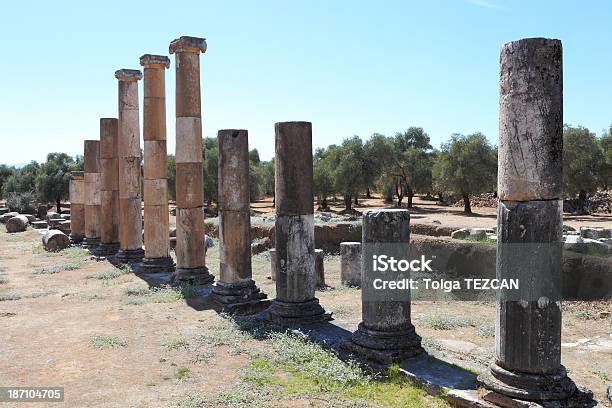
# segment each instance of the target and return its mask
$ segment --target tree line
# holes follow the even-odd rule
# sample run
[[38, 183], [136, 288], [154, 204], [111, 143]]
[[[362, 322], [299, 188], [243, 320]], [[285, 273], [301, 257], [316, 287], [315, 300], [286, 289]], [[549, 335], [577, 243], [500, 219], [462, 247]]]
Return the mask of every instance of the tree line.
[[[342, 213], [351, 213], [361, 197], [370, 197], [373, 191], [379, 192], [386, 202], [401, 206], [412, 207], [415, 194], [435, 195], [440, 202], [451, 196], [463, 200], [465, 213], [471, 213], [470, 197], [485, 192], [495, 192], [497, 180], [497, 148], [489, 143], [486, 137], [480, 132], [467, 135], [454, 134], [438, 148], [433, 148], [429, 135], [420, 127], [410, 127], [391, 136], [375, 133], [365, 142], [358, 135], [344, 139], [341, 144], [316, 149], [313, 156], [314, 191], [319, 210], [329, 210], [328, 199], [341, 197], [345, 207]], [[585, 205], [589, 195], [601, 189], [612, 187], [612, 126], [599, 137], [585, 127], [565, 125], [563, 132], [564, 145], [563, 162], [565, 195], [576, 202], [576, 212], [585, 213]], [[56, 204], [58, 211], [61, 201], [68, 199], [68, 187], [71, 171], [83, 169], [83, 156], [72, 157], [64, 153], [50, 153], [44, 163], [33, 162], [21, 168], [0, 165], [0, 193], [10, 207], [23, 213], [36, 202]], [[274, 160], [262, 161], [254, 148], [249, 154], [251, 200], [255, 201], [274, 194]], [[218, 144], [216, 138], [203, 138], [204, 197], [209, 207], [218, 200]], [[168, 179], [170, 198], [175, 199], [175, 182], [176, 168], [174, 155], [168, 155]]]

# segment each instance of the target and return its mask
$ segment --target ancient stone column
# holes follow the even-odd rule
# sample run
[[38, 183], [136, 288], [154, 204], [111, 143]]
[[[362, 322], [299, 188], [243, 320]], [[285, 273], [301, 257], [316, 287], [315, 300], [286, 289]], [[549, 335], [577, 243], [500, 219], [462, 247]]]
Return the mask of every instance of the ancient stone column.
[[80, 171], [71, 171], [71, 178], [69, 184], [69, 196], [71, 207], [71, 232], [69, 236], [72, 244], [77, 244], [81, 243], [84, 237], [85, 225], [85, 216], [84, 201], [85, 195], [84, 176], [84, 172]]
[[144, 104], [143, 127], [144, 149], [144, 234], [145, 256], [139, 268], [139, 272], [147, 273], [160, 272], [171, 272], [175, 270], [169, 247], [169, 215], [168, 200], [167, 167], [165, 89], [165, 70], [171, 65], [168, 56], [145, 54], [140, 59], [140, 63], [144, 68]]
[[84, 145], [84, 179], [85, 195], [84, 199], [85, 237], [83, 241], [83, 246], [93, 250], [100, 244], [100, 189], [101, 185], [100, 178], [100, 144], [98, 140], [85, 140]]
[[276, 265], [276, 248], [275, 250], [274, 248], [269, 250], [270, 260], [271, 262], [270, 277], [272, 281], [276, 281], [277, 277]]
[[411, 322], [410, 290], [382, 290], [374, 284], [377, 278], [395, 280], [399, 277], [409, 279], [409, 273], [393, 275], [376, 271], [371, 267], [372, 256], [393, 256], [397, 259], [407, 259], [409, 254], [410, 232], [410, 215], [407, 210], [395, 209], [365, 211], [363, 215], [362, 246], [362, 321], [348, 342], [342, 343], [342, 349], [365, 359], [380, 364], [388, 364], [401, 361], [419, 354], [423, 351], [420, 338]]
[[532, 38], [507, 43], [502, 46], [500, 62], [500, 100], [498, 185], [499, 203], [498, 208], [497, 279], [518, 278], [521, 290], [515, 293], [500, 290], [496, 331], [496, 358], [486, 373], [479, 378], [487, 389], [517, 399], [536, 401], [565, 399], [575, 391], [575, 385], [567, 376], [565, 368], [561, 364], [561, 305], [560, 280], [562, 269], [562, 137], [563, 117], [562, 46], [559, 40]]
[[205, 52], [207, 47], [205, 39], [184, 36], [172, 41], [169, 48], [170, 54], [176, 54], [176, 155], [176, 222], [177, 226], [176, 243], [176, 271], [173, 275], [174, 279], [190, 281], [201, 284], [212, 283], [214, 279], [205, 264], [203, 196], [203, 169], [200, 76], [200, 52]]
[[275, 323], [283, 325], [291, 325], [329, 320], [331, 316], [324, 311], [315, 295], [317, 279], [315, 270], [313, 196], [312, 127], [311, 122], [283, 122], [275, 124], [275, 202], [276, 212], [275, 235], [277, 266], [276, 298], [268, 310], [268, 318]]
[[362, 261], [361, 248], [361, 242], [342, 242], [340, 245], [341, 267], [341, 283], [348, 286], [353, 286], [357, 287], [361, 285], [361, 265]]
[[115, 76], [119, 81], [118, 103], [119, 109], [118, 153], [119, 163], [119, 190], [120, 248], [116, 256], [117, 261], [123, 263], [131, 263], [140, 262], [144, 254], [142, 243], [141, 176], [141, 161], [139, 115], [138, 82], [142, 77], [140, 70], [122, 69], [115, 72]]
[[239, 314], [250, 314], [258, 312], [268, 307], [270, 302], [265, 300], [267, 296], [258, 288], [252, 278], [250, 226], [250, 206], [248, 132], [244, 130], [219, 130], [218, 135], [219, 158], [218, 165], [219, 199], [218, 203], [219, 215], [220, 267], [220, 278], [213, 287], [212, 299], [226, 312]]
[[324, 253], [322, 249], [315, 249], [315, 270], [317, 278], [317, 284], [316, 282], [317, 287], [321, 288], [326, 286], [325, 281], [324, 258]]
[[100, 156], [101, 178], [101, 212], [100, 227], [101, 241], [99, 246], [96, 250], [96, 254], [100, 256], [111, 256], [116, 254], [119, 249], [119, 197], [118, 154], [118, 120], [115, 118], [100, 118]]

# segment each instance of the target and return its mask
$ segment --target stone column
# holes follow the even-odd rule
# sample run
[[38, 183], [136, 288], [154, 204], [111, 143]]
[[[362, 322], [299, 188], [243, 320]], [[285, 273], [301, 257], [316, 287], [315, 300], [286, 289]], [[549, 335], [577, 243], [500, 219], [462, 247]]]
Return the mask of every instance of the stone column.
[[342, 349], [378, 364], [391, 364], [417, 355], [422, 352], [421, 339], [416, 333], [411, 320], [411, 311], [410, 292], [406, 290], [376, 290], [374, 285], [375, 279], [385, 277], [392, 281], [399, 277], [409, 279], [409, 274], [394, 276], [372, 270], [370, 262], [374, 255], [382, 255], [393, 256], [397, 259], [406, 259], [409, 254], [410, 232], [410, 215], [407, 210], [395, 209], [365, 211], [363, 215], [362, 246], [362, 321], [348, 342], [342, 343]]
[[144, 232], [145, 256], [138, 271], [143, 273], [164, 272], [171, 272], [175, 270], [169, 247], [169, 219], [167, 173], [166, 123], [165, 108], [165, 69], [169, 68], [170, 62], [168, 56], [145, 54], [140, 59], [140, 63], [144, 68], [144, 111], [143, 120], [144, 158]]
[[315, 269], [313, 185], [312, 138], [312, 126], [310, 122], [282, 122], [275, 124], [275, 202], [276, 212], [275, 235], [277, 266], [276, 297], [269, 309], [268, 318], [275, 323], [282, 325], [291, 325], [329, 320], [331, 316], [324, 311], [315, 295], [317, 279]]
[[342, 242], [340, 245], [341, 267], [341, 283], [348, 286], [353, 286], [357, 287], [361, 286], [361, 262], [362, 264], [361, 246], [361, 242]]
[[100, 256], [111, 256], [116, 254], [119, 249], [119, 188], [118, 165], [118, 120], [115, 118], [100, 118], [100, 155], [101, 177], [101, 222], [101, 242], [99, 246], [96, 250], [96, 254]]
[[85, 140], [84, 145], [84, 177], [85, 197], [84, 213], [85, 237], [83, 241], [83, 246], [92, 250], [96, 248], [100, 242], [100, 180], [100, 144], [98, 140]]
[[248, 132], [244, 130], [219, 130], [218, 135], [219, 159], [218, 164], [219, 202], [220, 277], [213, 288], [212, 299], [226, 312], [240, 314], [250, 314], [258, 312], [268, 307], [270, 302], [266, 300], [267, 296], [258, 288], [252, 278], [250, 226], [250, 206]]
[[[575, 385], [567, 376], [565, 368], [561, 364], [561, 306], [560, 281], [562, 269], [562, 137], [563, 117], [562, 46], [560, 40], [529, 38], [504, 44], [501, 49], [500, 66], [500, 100], [498, 185], [499, 203], [498, 208], [497, 279], [518, 278], [521, 291], [500, 291], [497, 311], [496, 338], [496, 357], [489, 370], [479, 378], [489, 390], [513, 398], [534, 401], [565, 399], [575, 391]], [[496, 398], [489, 394], [484, 399]]]
[[316, 282], [317, 287], [322, 288], [326, 286], [325, 281], [324, 258], [324, 253], [322, 249], [315, 249], [315, 270], [317, 278], [317, 284]]
[[144, 254], [142, 247], [141, 173], [140, 129], [139, 122], [138, 80], [142, 78], [140, 70], [122, 69], [115, 72], [115, 76], [119, 81], [119, 127], [118, 136], [119, 180], [120, 248], [116, 256], [117, 261], [123, 263], [136, 263], [141, 261]]
[[76, 244], [81, 243], [84, 237], [85, 225], [85, 219], [84, 200], [85, 196], [84, 185], [84, 172], [80, 171], [73, 171], [71, 174], [71, 178], [69, 184], [69, 195], [71, 207], [71, 228], [70, 239], [71, 243]]
[[176, 222], [177, 226], [176, 243], [176, 254], [177, 264], [174, 279], [190, 281], [201, 284], [212, 283], [214, 279], [205, 264], [203, 196], [203, 169], [200, 76], [200, 52], [205, 52], [207, 47], [205, 39], [184, 36], [172, 41], [169, 48], [170, 54], [176, 54], [176, 156]]
[[274, 248], [269, 250], [270, 260], [271, 262], [270, 277], [272, 281], [276, 281], [277, 277], [276, 264], [276, 248], [275, 250]]

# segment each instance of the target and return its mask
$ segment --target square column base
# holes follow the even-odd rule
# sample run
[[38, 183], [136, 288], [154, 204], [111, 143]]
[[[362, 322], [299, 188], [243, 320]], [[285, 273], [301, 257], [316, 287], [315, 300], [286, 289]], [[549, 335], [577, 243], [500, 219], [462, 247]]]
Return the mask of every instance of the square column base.
[[215, 279], [206, 266], [191, 268], [181, 268], [177, 267], [171, 278], [174, 281], [179, 281], [192, 284], [199, 285], [204, 285], [208, 284], [213, 283]]
[[98, 247], [92, 250], [92, 253], [97, 256], [113, 256], [119, 251], [120, 245], [119, 243], [100, 243]]
[[419, 355], [425, 351], [421, 346], [421, 337], [416, 334], [414, 326], [402, 331], [383, 331], [368, 329], [360, 322], [357, 332], [354, 332], [350, 339], [340, 345], [341, 352], [353, 355], [360, 359], [380, 365], [387, 365], [400, 362]]
[[120, 249], [114, 257], [114, 261], [117, 263], [128, 264], [137, 263], [141, 262], [144, 255], [144, 250], [141, 248], [137, 249], [132, 249], [134, 250], [126, 249]]
[[98, 237], [94, 238], [84, 237], [82, 243], [82, 247], [90, 250], [90, 251], [96, 248], [100, 243], [100, 238]]
[[526, 401], [551, 401], [566, 400], [576, 392], [576, 385], [567, 375], [565, 367], [561, 366], [557, 373], [549, 374], [539, 374], [525, 373], [507, 370], [492, 362], [487, 371], [479, 376], [478, 379], [485, 389], [489, 390], [508, 397]]
[[211, 295], [211, 299], [220, 310], [222, 312], [230, 314], [243, 315], [248, 315], [258, 313], [270, 307], [271, 301], [267, 299], [267, 295], [261, 292], [252, 279], [249, 282], [241, 284], [232, 284], [221, 281], [219, 281], [213, 286], [213, 290]]
[[150, 258], [145, 257], [139, 265], [137, 272], [140, 273], [173, 273], [175, 270], [175, 264], [171, 256], [167, 256], [169, 257]]
[[291, 327], [300, 325], [318, 323], [332, 320], [331, 313], [326, 313], [316, 297], [311, 300], [303, 302], [286, 302], [276, 299], [272, 303], [268, 309], [266, 317], [271, 322], [282, 326]]

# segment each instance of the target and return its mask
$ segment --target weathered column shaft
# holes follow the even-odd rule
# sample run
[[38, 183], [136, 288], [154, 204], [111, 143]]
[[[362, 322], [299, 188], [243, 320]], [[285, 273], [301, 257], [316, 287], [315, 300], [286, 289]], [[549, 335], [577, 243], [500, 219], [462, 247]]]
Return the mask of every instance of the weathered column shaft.
[[501, 291], [498, 307], [496, 334], [496, 360], [481, 378], [487, 388], [514, 398], [529, 400], [563, 399], [574, 392], [575, 386], [567, 376], [561, 362], [561, 305], [560, 280], [562, 268], [562, 128], [563, 124], [562, 49], [560, 40], [533, 38], [506, 43], [502, 46], [500, 62], [500, 128], [498, 178], [498, 189], [500, 201], [498, 208], [497, 279], [519, 279], [521, 292]]
[[409, 279], [409, 273], [395, 276], [374, 271], [370, 263], [374, 256], [386, 255], [405, 260], [409, 254], [410, 232], [410, 215], [407, 210], [390, 209], [366, 211], [363, 215], [362, 246], [361, 253], [362, 275], [362, 321], [348, 342], [343, 344], [343, 349], [369, 360], [384, 364], [398, 362], [422, 353], [421, 340], [411, 322], [411, 313], [410, 292], [405, 290], [378, 289], [374, 282], [378, 279], [393, 280], [397, 278]]
[[312, 148], [312, 126], [310, 122], [284, 122], [275, 124], [275, 202], [277, 215], [275, 229], [276, 256], [277, 260], [276, 298], [269, 310], [268, 318], [280, 324], [288, 325], [326, 320], [330, 317], [320, 305], [315, 293], [317, 280], [315, 268]]
[[71, 177], [69, 185], [69, 195], [71, 207], [70, 206], [71, 214], [71, 228], [70, 239], [73, 244], [78, 244], [83, 240], [85, 228], [85, 216], [84, 201], [85, 195], [84, 176], [84, 172], [78, 171], [71, 172]]
[[214, 281], [205, 265], [203, 197], [203, 164], [200, 85], [200, 63], [199, 54], [206, 51], [206, 43], [204, 39], [192, 37], [181, 37], [170, 44], [170, 54], [176, 54], [176, 156], [176, 215], [177, 219], [176, 248], [177, 265], [174, 277], [180, 280], [192, 280], [202, 283], [210, 283]]
[[118, 139], [119, 177], [120, 249], [117, 255], [117, 259], [122, 262], [139, 262], [144, 254], [142, 248], [141, 174], [140, 128], [139, 121], [138, 80], [142, 78], [141, 71], [123, 69], [116, 72], [115, 76], [119, 81], [119, 126]]
[[250, 207], [248, 134], [246, 130], [220, 130], [218, 134], [219, 154], [219, 204], [220, 272], [220, 281], [233, 284], [246, 283], [252, 282], [250, 238]]
[[317, 287], [326, 287], [325, 279], [324, 258], [324, 253], [322, 249], [315, 249], [315, 270], [317, 278], [317, 284], [316, 282]]
[[213, 298], [226, 310], [242, 314], [254, 313], [268, 307], [269, 301], [261, 302], [267, 296], [261, 292], [252, 279], [250, 224], [250, 188], [248, 134], [247, 130], [235, 130], [231, 129], [218, 131], [218, 140], [219, 160], [218, 164], [219, 200], [220, 279], [213, 288]]
[[107, 256], [115, 254], [119, 248], [119, 186], [118, 145], [118, 120], [115, 118], [102, 118], [100, 121], [100, 155], [101, 177], [101, 230], [100, 234], [101, 242], [96, 251], [97, 254]]
[[98, 140], [85, 140], [84, 145], [84, 179], [85, 195], [84, 199], [85, 203], [84, 207], [85, 223], [85, 233], [84, 246], [92, 249], [98, 246], [100, 239], [100, 189], [101, 185], [100, 178], [100, 144]]
[[169, 221], [168, 198], [165, 104], [165, 69], [169, 67], [170, 61], [166, 56], [146, 54], [140, 58], [140, 62], [144, 69], [144, 111], [143, 120], [144, 158], [144, 231], [145, 257], [140, 268], [140, 272], [174, 272], [174, 262], [170, 256], [169, 239]]
[[351, 286], [361, 286], [362, 281], [361, 276], [361, 264], [362, 260], [361, 247], [361, 242], [342, 242], [340, 245], [341, 267], [341, 281], [344, 285]]

